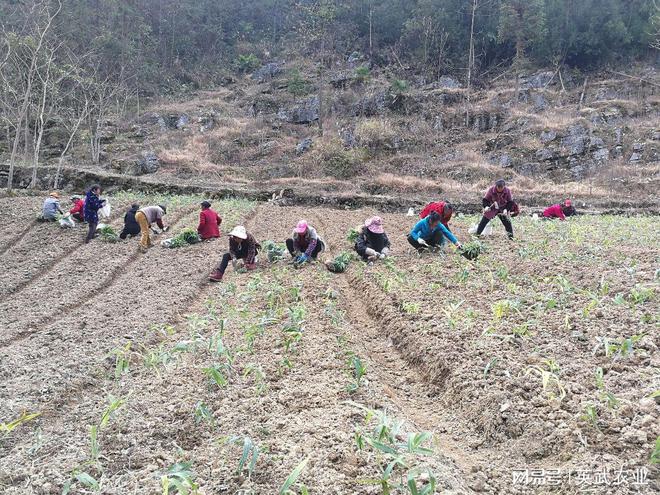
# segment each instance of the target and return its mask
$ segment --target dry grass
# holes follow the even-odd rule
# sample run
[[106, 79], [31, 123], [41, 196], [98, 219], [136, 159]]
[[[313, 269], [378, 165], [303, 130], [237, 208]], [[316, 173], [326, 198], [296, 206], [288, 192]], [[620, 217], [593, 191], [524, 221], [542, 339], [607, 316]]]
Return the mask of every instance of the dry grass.
[[373, 151], [393, 150], [395, 145], [395, 139], [398, 133], [394, 130], [391, 122], [382, 118], [368, 118], [360, 121], [357, 125], [355, 131], [355, 136], [360, 144]]

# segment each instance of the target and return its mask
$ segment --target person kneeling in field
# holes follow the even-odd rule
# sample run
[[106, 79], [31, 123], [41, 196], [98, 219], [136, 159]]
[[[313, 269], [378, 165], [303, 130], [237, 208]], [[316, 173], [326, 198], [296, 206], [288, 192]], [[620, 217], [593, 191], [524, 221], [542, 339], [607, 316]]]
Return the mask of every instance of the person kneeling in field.
[[244, 226], [238, 225], [229, 234], [229, 252], [224, 254], [219, 266], [209, 275], [209, 281], [218, 282], [222, 281], [225, 272], [230, 260], [236, 269], [239, 260], [243, 259], [246, 270], [254, 270], [256, 267], [256, 257], [259, 246], [252, 234], [248, 233]]
[[384, 259], [389, 253], [390, 242], [384, 231], [382, 219], [378, 215], [366, 220], [362, 229], [355, 243], [355, 251], [362, 257], [364, 261], [373, 262], [379, 259]]
[[566, 199], [563, 204], [556, 204], [551, 206], [547, 208], [543, 211], [543, 218], [549, 219], [558, 218], [563, 221], [566, 217], [575, 215], [576, 211], [569, 199]]
[[304, 220], [300, 220], [294, 230], [291, 238], [286, 240], [286, 245], [289, 252], [296, 263], [304, 263], [317, 259], [319, 253], [323, 251], [325, 247], [323, 240], [318, 236], [317, 231]]
[[48, 198], [44, 201], [42, 209], [42, 214], [39, 218], [39, 220], [46, 221], [55, 221], [58, 213], [61, 214], [65, 213], [61, 210], [59, 202], [59, 193], [55, 192], [51, 192]]
[[84, 199], [77, 195], [71, 197], [72, 206], [70, 210], [69, 209], [69, 214], [76, 220], [80, 222], [84, 222], [84, 203], [85, 205]]
[[136, 216], [137, 212], [140, 207], [140, 204], [133, 204], [130, 210], [127, 211], [124, 217], [124, 226], [119, 236], [123, 240], [130, 236], [135, 236], [141, 231], [140, 226], [136, 220]]
[[143, 252], [150, 248], [153, 245], [150, 238], [150, 229], [152, 224], [156, 223], [163, 232], [167, 231], [167, 227], [164, 226], [162, 219], [167, 211], [165, 205], [159, 205], [157, 206], [150, 206], [139, 209], [135, 215], [135, 218], [140, 227], [141, 236], [140, 243], [140, 248]]
[[494, 218], [498, 216], [505, 228], [509, 239], [513, 239], [513, 227], [510, 218], [510, 214], [514, 208], [517, 208], [514, 201], [510, 190], [503, 179], [499, 179], [494, 185], [488, 189], [482, 200], [483, 209], [483, 216], [477, 228], [476, 235], [480, 236], [488, 223]]
[[220, 236], [220, 232], [219, 228], [223, 219], [211, 208], [211, 203], [205, 201], [201, 203], [201, 209], [197, 231], [203, 241], [204, 240], [213, 238], [217, 238]]
[[460, 242], [456, 238], [441, 222], [441, 217], [437, 212], [433, 211], [425, 218], [419, 221], [413, 228], [407, 238], [409, 243], [420, 252], [427, 248], [437, 248], [441, 247], [445, 244], [447, 239], [460, 249], [462, 247]]

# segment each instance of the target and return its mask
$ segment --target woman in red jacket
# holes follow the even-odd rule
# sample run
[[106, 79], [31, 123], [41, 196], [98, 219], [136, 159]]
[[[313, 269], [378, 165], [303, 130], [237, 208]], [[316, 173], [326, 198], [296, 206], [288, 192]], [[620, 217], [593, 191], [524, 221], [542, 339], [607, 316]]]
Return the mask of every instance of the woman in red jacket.
[[563, 204], [555, 204], [547, 208], [543, 212], [543, 217], [548, 219], [557, 218], [563, 221], [567, 216], [571, 216], [575, 214], [575, 209], [569, 199], [566, 199]]
[[220, 231], [219, 227], [223, 219], [211, 208], [211, 204], [207, 201], [201, 202], [201, 208], [199, 224], [197, 230], [201, 238], [204, 240], [212, 238], [218, 238], [220, 235]]

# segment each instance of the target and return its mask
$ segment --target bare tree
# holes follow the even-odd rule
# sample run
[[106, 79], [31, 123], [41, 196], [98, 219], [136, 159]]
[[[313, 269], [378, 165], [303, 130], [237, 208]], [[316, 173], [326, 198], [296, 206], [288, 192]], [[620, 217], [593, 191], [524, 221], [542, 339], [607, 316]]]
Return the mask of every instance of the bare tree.
[[[55, 19], [60, 12], [62, 7], [61, 0], [57, 0], [56, 10], [52, 11], [51, 4], [48, 0], [43, 0], [34, 4], [35, 8], [35, 14], [30, 16], [31, 32], [36, 42], [32, 42], [32, 38], [22, 39], [16, 39], [22, 50], [11, 50], [7, 63], [13, 62], [14, 67], [22, 77], [25, 82], [21, 91], [16, 90], [20, 104], [14, 127], [14, 138], [11, 150], [7, 189], [11, 191], [13, 186], [13, 177], [17, 154], [21, 135], [20, 131], [23, 127], [28, 125], [28, 113], [33, 94], [33, 89], [39, 61], [42, 50], [46, 42], [46, 37]], [[10, 84], [9, 79], [3, 75], [3, 84]], [[25, 73], [21, 72], [21, 67], [27, 67]]]
[[474, 33], [475, 17], [478, 4], [478, 0], [472, 0], [471, 24], [470, 31], [467, 76], [467, 90], [466, 113], [466, 127], [469, 126], [470, 108], [471, 86], [471, 79], [475, 61], [474, 38]]

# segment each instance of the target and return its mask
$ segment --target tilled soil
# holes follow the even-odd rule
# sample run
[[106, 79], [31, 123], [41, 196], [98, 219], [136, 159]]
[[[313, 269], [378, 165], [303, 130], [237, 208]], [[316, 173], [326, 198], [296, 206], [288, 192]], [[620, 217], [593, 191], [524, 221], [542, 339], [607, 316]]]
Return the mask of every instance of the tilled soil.
[[[309, 459], [300, 479], [314, 493], [381, 493], [380, 487], [369, 483], [383, 466], [383, 455], [371, 448], [357, 449], [356, 433], [366, 429], [363, 407], [402, 421], [402, 436], [423, 430], [433, 433], [432, 455], [406, 456], [407, 468], [433, 471], [440, 493], [571, 493], [587, 487], [565, 477], [580, 470], [648, 470], [646, 483], [592, 484], [595, 493], [651, 493], [658, 488], [658, 470], [648, 462], [660, 429], [660, 406], [649, 396], [658, 389], [658, 231], [650, 218], [575, 219], [561, 224], [515, 221], [518, 241], [507, 241], [499, 224], [478, 262], [469, 262], [446, 248], [446, 255], [413, 253], [404, 236], [415, 219], [396, 214], [382, 215], [393, 246], [393, 260], [370, 267], [355, 261], [346, 274], [332, 275], [319, 263], [296, 271], [284, 262], [269, 264], [261, 253], [258, 272], [228, 272], [222, 284], [209, 284], [205, 278], [226, 248], [227, 238], [171, 251], [158, 247], [138, 255], [135, 241], [81, 245], [79, 235], [48, 224], [28, 225], [38, 201], [22, 197], [20, 203], [1, 205], [12, 212], [12, 228], [1, 226], [0, 258], [7, 282], [1, 294], [0, 422], [9, 422], [28, 410], [42, 415], [0, 438], [0, 486], [5, 494], [57, 493], [81, 471], [97, 479], [102, 493], [162, 493], [161, 477], [176, 462], [190, 462], [202, 493], [276, 493], [289, 473], [304, 459]], [[324, 259], [349, 249], [348, 230], [376, 212], [294, 208], [217, 202], [227, 232], [240, 216], [258, 239], [284, 241], [299, 218], [307, 218], [329, 244]], [[559, 486], [514, 482], [513, 470], [563, 470]], [[261, 451], [253, 474], [237, 470], [245, 436]], [[174, 232], [196, 223], [195, 202], [168, 213]], [[98, 425], [112, 398], [125, 400], [98, 432], [98, 456], [91, 453], [90, 425]], [[366, 366], [366, 375], [355, 392], [348, 392], [354, 355]], [[471, 218], [457, 218], [453, 229], [464, 242]], [[89, 492], [78, 479], [70, 493]], [[223, 382], [212, 381], [211, 369], [219, 370]], [[632, 350], [621, 345], [630, 337]], [[117, 368], [118, 356], [127, 362]]]

